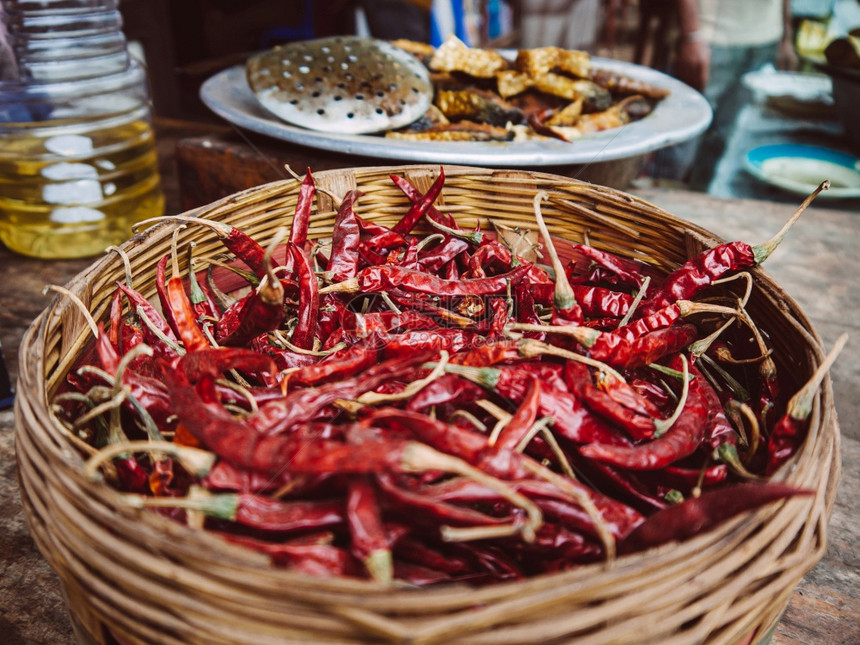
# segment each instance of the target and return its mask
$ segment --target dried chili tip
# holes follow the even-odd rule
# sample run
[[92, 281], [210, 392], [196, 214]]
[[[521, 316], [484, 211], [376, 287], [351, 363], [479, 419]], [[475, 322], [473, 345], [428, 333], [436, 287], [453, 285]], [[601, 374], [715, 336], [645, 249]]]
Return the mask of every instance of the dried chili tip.
[[806, 420], [811, 413], [814, 399], [820, 385], [844, 347], [848, 340], [848, 334], [842, 334], [837, 340], [831, 350], [804, 386], [794, 394], [787, 404], [786, 415], [798, 420]]

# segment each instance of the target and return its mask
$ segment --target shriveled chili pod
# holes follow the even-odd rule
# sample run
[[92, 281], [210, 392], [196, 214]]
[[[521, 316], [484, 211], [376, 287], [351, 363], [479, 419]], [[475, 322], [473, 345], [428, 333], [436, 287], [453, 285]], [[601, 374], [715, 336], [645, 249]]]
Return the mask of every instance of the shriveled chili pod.
[[781, 242], [796, 220], [820, 192], [829, 188], [830, 183], [827, 179], [805, 200], [779, 232], [767, 242], [754, 246], [741, 241], [727, 242], [701, 252], [671, 273], [663, 282], [660, 287], [643, 302], [639, 312], [640, 316], [648, 315], [677, 301], [691, 299], [704, 288], [712, 284], [716, 280], [728, 274], [758, 265], [765, 261]]
[[794, 496], [813, 495], [812, 491], [774, 482], [759, 483], [743, 483], [704, 492], [698, 497], [688, 498], [679, 504], [668, 507], [650, 516], [628, 535], [619, 545], [619, 553], [631, 553], [669, 542], [684, 540], [709, 530], [725, 521], [742, 513]]
[[350, 536], [350, 550], [362, 564], [373, 580], [389, 585], [393, 577], [393, 561], [382, 519], [380, 506], [375, 487], [369, 476], [359, 475], [350, 478], [347, 484], [346, 511], [346, 518]]
[[297, 202], [290, 230], [289, 239], [290, 244], [302, 247], [306, 244], [308, 237], [310, 215], [316, 190], [315, 183], [310, 168], [308, 168], [300, 186]]
[[709, 416], [709, 407], [707, 398], [704, 394], [700, 378], [694, 376], [687, 380], [687, 396], [665, 433], [650, 441], [632, 446], [605, 446], [594, 443], [580, 447], [580, 452], [584, 457], [601, 461], [616, 466], [634, 470], [658, 470], [674, 463], [692, 454], [704, 442]]
[[298, 320], [291, 337], [292, 344], [301, 349], [313, 349], [317, 328], [317, 314], [319, 306], [320, 289], [309, 256], [301, 247], [294, 244], [289, 244], [290, 254], [294, 259], [299, 285], [299, 303]]
[[837, 340], [831, 350], [806, 383], [792, 396], [786, 407], [786, 411], [770, 430], [767, 448], [767, 462], [765, 471], [767, 475], [771, 475], [790, 459], [797, 451], [807, 433], [807, 423], [813, 407], [814, 400], [820, 386], [848, 339], [847, 334], [843, 334]]
[[340, 282], [355, 276], [358, 270], [360, 259], [359, 251], [360, 239], [360, 231], [354, 209], [354, 203], [363, 194], [359, 191], [348, 191], [344, 197], [339, 208], [333, 228], [331, 253], [326, 271], [333, 282]]
[[351, 293], [360, 292], [374, 293], [391, 290], [398, 287], [410, 291], [441, 296], [487, 295], [504, 293], [509, 283], [514, 284], [520, 280], [528, 270], [528, 265], [519, 265], [507, 273], [485, 278], [460, 280], [456, 281], [446, 280], [422, 271], [396, 265], [369, 266], [359, 271], [355, 278], [323, 288], [320, 293], [339, 292]]
[[440, 170], [439, 175], [425, 194], [419, 200], [413, 201], [411, 207], [407, 212], [394, 226], [392, 230], [399, 235], [405, 235], [411, 232], [414, 227], [426, 213], [441, 193], [445, 179], [444, 168], [440, 166]]

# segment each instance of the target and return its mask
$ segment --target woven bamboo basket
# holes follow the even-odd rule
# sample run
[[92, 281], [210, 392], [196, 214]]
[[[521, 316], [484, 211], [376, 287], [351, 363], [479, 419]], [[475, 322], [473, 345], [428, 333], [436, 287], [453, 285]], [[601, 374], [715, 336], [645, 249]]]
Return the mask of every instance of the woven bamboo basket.
[[[83, 477], [83, 460], [49, 410], [48, 401], [91, 337], [82, 315], [64, 298], [59, 298], [34, 321], [22, 344], [16, 418], [17, 446], [22, 496], [29, 527], [42, 553], [59, 575], [80, 640], [99, 644], [381, 642], [488, 644], [554, 642], [598, 644], [659, 643], [663, 645], [760, 643], [767, 642], [796, 584], [824, 553], [828, 520], [838, 479], [838, 430], [829, 378], [820, 387], [805, 445], [775, 477], [817, 491], [813, 497], [795, 498], [745, 515], [690, 540], [561, 573], [479, 588], [460, 586], [419, 590], [385, 587], [359, 579], [319, 579], [272, 567], [262, 556], [149, 512], [127, 509], [114, 489]], [[585, 234], [592, 245], [671, 269], [700, 249], [720, 242], [713, 235], [629, 194], [543, 173], [446, 167], [446, 183], [440, 203], [463, 223], [488, 225], [489, 219], [534, 229], [533, 196], [542, 189], [551, 195], [542, 210], [551, 233], [579, 242]], [[780, 371], [802, 383], [824, 359], [820, 340], [802, 311], [764, 271], [757, 269], [749, 311], [772, 340]], [[365, 192], [356, 209], [361, 216], [392, 225], [409, 206], [388, 175], [401, 174], [425, 191], [440, 171], [437, 165], [336, 170], [316, 174], [317, 186], [339, 196], [356, 187]], [[290, 219], [296, 204], [299, 182], [288, 180], [249, 189], [187, 214], [236, 224], [263, 242]], [[124, 266], [116, 253], [101, 258], [67, 285], [100, 321], [106, 319], [115, 282], [124, 278]], [[174, 224], [151, 228], [125, 243], [138, 290], [152, 297], [156, 261], [169, 250]], [[180, 242], [196, 241], [196, 257], [222, 252], [219, 241], [201, 226], [180, 231]], [[329, 197], [319, 193], [309, 237], [327, 235], [336, 212]]]

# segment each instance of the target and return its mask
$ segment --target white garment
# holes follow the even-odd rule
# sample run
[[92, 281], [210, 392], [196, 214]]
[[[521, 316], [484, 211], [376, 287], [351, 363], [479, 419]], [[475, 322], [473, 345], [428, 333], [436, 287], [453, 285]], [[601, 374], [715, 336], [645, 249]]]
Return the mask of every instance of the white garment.
[[601, 22], [600, 0], [522, 0], [521, 7], [520, 38], [522, 48], [554, 46], [570, 49], [593, 50]]
[[710, 44], [724, 46], [753, 46], [774, 43], [780, 40], [784, 31], [783, 8], [783, 0], [699, 0], [699, 24], [703, 39]]

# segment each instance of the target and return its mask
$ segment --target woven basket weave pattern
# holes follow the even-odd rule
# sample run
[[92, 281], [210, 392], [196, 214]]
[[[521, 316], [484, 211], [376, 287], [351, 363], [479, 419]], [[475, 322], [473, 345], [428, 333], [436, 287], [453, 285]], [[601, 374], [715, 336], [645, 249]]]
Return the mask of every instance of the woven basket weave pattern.
[[[16, 433], [22, 495], [29, 526], [39, 548], [60, 576], [75, 623], [96, 643], [153, 643], [233, 643], [384, 642], [489, 644], [550, 642], [585, 643], [737, 643], [749, 637], [759, 643], [776, 624], [794, 586], [824, 553], [827, 524], [838, 478], [838, 433], [829, 378], [824, 381], [810, 420], [809, 438], [795, 459], [776, 477], [818, 491], [814, 497], [793, 499], [747, 515], [688, 541], [559, 574], [481, 588], [388, 589], [363, 580], [313, 578], [268, 566], [267, 558], [151, 513], [124, 508], [115, 490], [82, 477], [83, 461], [49, 411], [48, 401], [91, 337], [81, 314], [67, 300], [57, 299], [33, 324], [22, 343]], [[719, 242], [712, 235], [628, 194], [548, 174], [446, 167], [445, 189], [437, 205], [466, 226], [489, 228], [489, 220], [534, 229], [533, 198], [540, 189], [550, 195], [541, 208], [550, 231], [561, 238], [582, 241], [671, 270], [696, 251]], [[310, 238], [329, 236], [336, 212], [325, 190], [339, 196], [356, 187], [364, 193], [355, 207], [361, 217], [392, 225], [408, 208], [408, 201], [391, 182], [388, 174], [399, 173], [425, 192], [439, 172], [438, 165], [334, 170], [316, 175], [319, 198], [311, 220]], [[757, 268], [749, 312], [770, 337], [780, 372], [802, 383], [822, 360], [821, 343], [801, 310], [764, 272]], [[235, 224], [263, 243], [290, 220], [298, 197], [298, 182], [290, 180], [248, 190], [187, 214]], [[106, 320], [115, 281], [125, 279], [124, 267], [118, 254], [108, 254], [67, 285], [100, 320]], [[153, 296], [155, 264], [169, 250], [175, 224], [151, 228], [125, 244], [137, 290]], [[194, 240], [197, 259], [224, 252], [214, 235], [197, 225], [178, 232], [180, 245]]]

